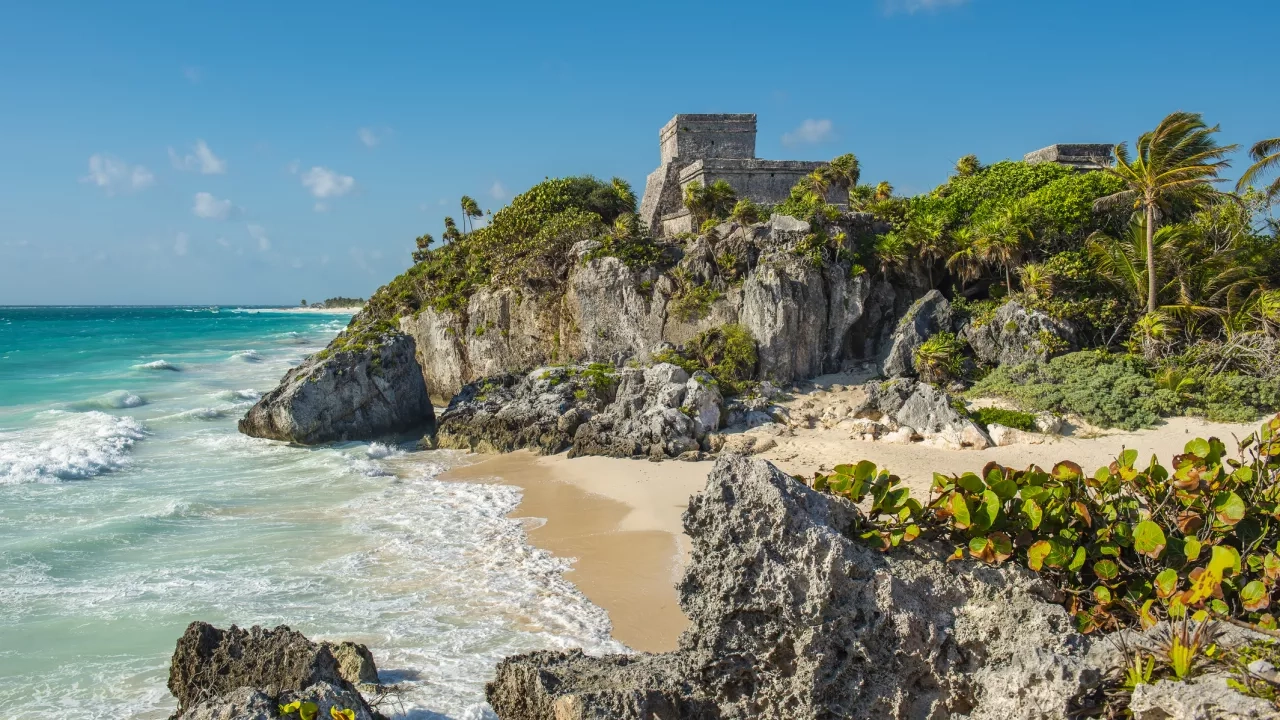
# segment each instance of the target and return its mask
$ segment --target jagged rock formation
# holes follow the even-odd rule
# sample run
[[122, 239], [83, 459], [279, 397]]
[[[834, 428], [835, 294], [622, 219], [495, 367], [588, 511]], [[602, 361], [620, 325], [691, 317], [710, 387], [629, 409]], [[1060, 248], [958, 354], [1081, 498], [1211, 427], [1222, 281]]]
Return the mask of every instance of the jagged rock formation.
[[1047, 601], [1050, 590], [1025, 570], [943, 562], [923, 547], [885, 556], [844, 535], [859, 511], [847, 501], [814, 492], [766, 463], [727, 455], [717, 462], [703, 494], [692, 500], [684, 522], [694, 544], [692, 561], [679, 587], [680, 604], [692, 622], [673, 654], [591, 658], [578, 653], [535, 653], [505, 659], [487, 690], [489, 702], [502, 720], [680, 717], [685, 718], [843, 718], [1053, 718], [1065, 716], [1075, 694], [1097, 681], [1100, 673], [1085, 661], [1089, 640], [1075, 633], [1064, 609]]
[[392, 333], [383, 336], [370, 345], [314, 355], [287, 373], [278, 386], [259, 400], [239, 422], [239, 431], [252, 436], [310, 444], [339, 440], [367, 438], [414, 428], [430, 428], [434, 422], [434, 411], [427, 394], [421, 367], [415, 357], [413, 340], [404, 334]]
[[953, 319], [950, 304], [937, 290], [931, 290], [912, 305], [899, 321], [893, 334], [882, 363], [882, 373], [890, 378], [914, 375], [916, 371], [914, 357], [915, 352], [928, 338], [937, 333], [951, 330]]
[[1077, 349], [1076, 331], [1067, 323], [1056, 320], [1041, 312], [1026, 309], [1016, 302], [1010, 301], [1001, 306], [990, 320], [979, 326], [967, 325], [960, 334], [968, 343], [979, 360], [988, 365], [1017, 365], [1032, 361], [1044, 361], [1051, 357]]
[[691, 377], [681, 367], [661, 362], [647, 369], [627, 368], [617, 371], [581, 366], [539, 368], [523, 376], [507, 374], [468, 384], [456, 395], [440, 419], [437, 441], [439, 446], [485, 452], [505, 452], [526, 447], [548, 455], [568, 449], [571, 455], [674, 457], [707, 449], [707, 436], [721, 426], [724, 402], [712, 378], [701, 371]]
[[[1078, 634], [1051, 586], [1023, 567], [942, 561], [947, 551], [917, 542], [885, 555], [851, 539], [859, 509], [844, 499], [814, 491], [761, 461], [726, 455], [716, 462], [703, 493], [691, 500], [684, 524], [693, 542], [692, 560], [678, 588], [680, 605], [692, 622], [673, 653], [590, 657], [579, 651], [537, 652], [505, 658], [485, 692], [500, 720], [614, 720], [666, 718], [729, 720], [753, 718], [855, 718], [991, 720], [1053, 720], [1090, 716], [1105, 674], [1117, 666], [1118, 652], [1110, 642]], [[1194, 720], [1277, 717], [1269, 703], [1231, 691], [1217, 674], [1189, 684], [1168, 682], [1139, 686], [1130, 706], [1139, 720]]]
[[259, 717], [259, 712], [265, 707], [267, 714], [260, 717], [276, 717], [276, 703], [284, 704], [298, 698], [357, 710], [358, 717], [368, 719], [376, 715], [359, 693], [356, 685], [377, 683], [377, 671], [371, 654], [365, 646], [347, 642], [338, 644], [313, 642], [284, 625], [271, 630], [255, 626], [247, 630], [234, 626], [225, 631], [202, 622], [192, 622], [178, 642], [171, 663], [168, 687], [179, 703], [174, 719]]

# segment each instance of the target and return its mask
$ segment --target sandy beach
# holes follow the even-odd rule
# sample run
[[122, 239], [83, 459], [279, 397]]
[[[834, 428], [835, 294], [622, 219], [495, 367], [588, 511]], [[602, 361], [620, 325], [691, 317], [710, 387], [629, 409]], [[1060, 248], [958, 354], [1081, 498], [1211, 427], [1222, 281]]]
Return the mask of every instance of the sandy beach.
[[636, 650], [659, 652], [672, 649], [688, 621], [678, 607], [674, 588], [689, 550], [689, 539], [682, 533], [681, 517], [690, 496], [701, 490], [712, 463], [663, 462], [595, 457], [537, 456], [527, 450], [498, 456], [474, 456], [476, 462], [450, 471], [440, 479], [507, 483], [523, 489], [522, 501], [514, 516], [530, 518], [529, 541], [562, 557], [575, 559], [567, 578], [576, 584], [589, 599], [609, 612], [615, 639]]
[[[712, 462], [664, 462], [596, 457], [537, 456], [527, 450], [498, 456], [473, 455], [474, 462], [450, 471], [441, 479], [512, 484], [523, 489], [523, 499], [514, 516], [529, 518], [529, 539], [534, 544], [573, 561], [573, 568], [567, 575], [589, 599], [610, 613], [614, 638], [634, 649], [653, 652], [673, 649], [688, 621], [677, 605], [675, 588], [690, 548], [689, 538], [682, 533], [681, 517], [690, 496], [702, 490]], [[846, 433], [831, 429], [796, 430], [791, 436], [778, 437], [778, 446], [760, 455], [790, 474], [809, 475], [837, 464], [868, 459], [900, 475], [918, 496], [927, 496], [933, 473], [977, 471], [990, 460], [1017, 467], [1038, 464], [1046, 468], [1060, 460], [1071, 459], [1089, 471], [1109, 463], [1123, 448], [1135, 448], [1144, 459], [1154, 453], [1166, 464], [1193, 437], [1217, 436], [1229, 444], [1255, 430], [1257, 425], [1214, 423], [1192, 418], [1171, 418], [1159, 427], [1132, 432], [1112, 431], [1051, 438], [1042, 444], [995, 447], [984, 450], [951, 450], [920, 443], [901, 445], [852, 439]]]

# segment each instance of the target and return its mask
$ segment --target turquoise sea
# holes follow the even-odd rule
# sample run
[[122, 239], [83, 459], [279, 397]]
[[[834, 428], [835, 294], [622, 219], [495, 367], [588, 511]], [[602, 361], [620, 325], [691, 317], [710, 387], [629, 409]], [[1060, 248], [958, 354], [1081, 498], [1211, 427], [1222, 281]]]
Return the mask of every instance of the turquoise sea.
[[501, 656], [535, 649], [579, 646], [594, 651], [616, 650], [606, 615], [562, 577], [567, 563], [527, 544], [522, 522], [505, 517], [519, 503], [519, 489], [503, 485], [440, 482], [436, 476], [460, 457], [449, 451], [420, 451], [410, 439], [307, 448], [241, 436], [235, 421], [293, 365], [325, 345], [349, 320], [346, 314], [236, 307], [0, 307], [0, 718], [165, 718], [174, 706], [166, 686], [168, 658], [187, 623], [200, 618], [218, 625], [287, 624], [315, 639], [350, 639], [370, 645], [385, 681], [408, 685], [402, 704], [383, 711], [411, 718], [490, 718], [482, 688]]

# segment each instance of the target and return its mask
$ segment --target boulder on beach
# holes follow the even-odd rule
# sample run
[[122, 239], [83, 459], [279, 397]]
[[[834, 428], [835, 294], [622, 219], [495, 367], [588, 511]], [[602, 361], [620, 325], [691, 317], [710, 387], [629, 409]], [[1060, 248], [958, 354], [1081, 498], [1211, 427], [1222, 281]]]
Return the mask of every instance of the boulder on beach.
[[191, 623], [177, 644], [170, 666], [168, 687], [179, 703], [173, 718], [184, 720], [230, 720], [234, 718], [277, 717], [277, 707], [298, 700], [318, 703], [327, 718], [330, 705], [355, 710], [360, 720], [379, 717], [360, 694], [359, 687], [377, 684], [377, 668], [367, 647], [354, 643], [317, 643], [284, 625], [271, 630], [256, 626], [246, 630], [233, 626], [225, 631], [200, 621]]

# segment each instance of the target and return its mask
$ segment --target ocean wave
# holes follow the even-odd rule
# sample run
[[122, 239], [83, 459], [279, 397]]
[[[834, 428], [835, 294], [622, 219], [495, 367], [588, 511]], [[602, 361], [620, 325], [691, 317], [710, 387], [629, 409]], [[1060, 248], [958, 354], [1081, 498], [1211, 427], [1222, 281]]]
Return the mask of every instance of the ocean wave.
[[164, 359], [134, 365], [132, 369], [139, 370], [152, 370], [179, 371], [180, 368]]
[[226, 390], [213, 393], [211, 396], [219, 400], [236, 403], [250, 402], [255, 402], [261, 398], [261, 393], [251, 389], [242, 389], [240, 390]]
[[366, 450], [367, 457], [371, 459], [382, 459], [392, 457], [401, 457], [406, 454], [404, 450], [392, 445], [375, 441], [370, 443]]
[[68, 404], [69, 409], [80, 411], [99, 409], [123, 409], [140, 407], [148, 402], [140, 396], [125, 390], [115, 390], [88, 400]]
[[61, 411], [49, 411], [40, 415], [53, 419], [51, 424], [0, 435], [0, 485], [82, 479], [121, 469], [130, 463], [129, 453], [135, 442], [145, 436], [144, 426], [137, 420], [96, 411], [73, 413]]
[[213, 420], [225, 417], [227, 411], [223, 408], [209, 407], [199, 407], [176, 413], [155, 418], [156, 421], [162, 421], [177, 420], [181, 421], [190, 420]]
[[255, 363], [263, 361], [265, 358], [255, 350], [251, 349], [237, 352], [230, 356], [229, 360], [244, 362], [250, 362]]

